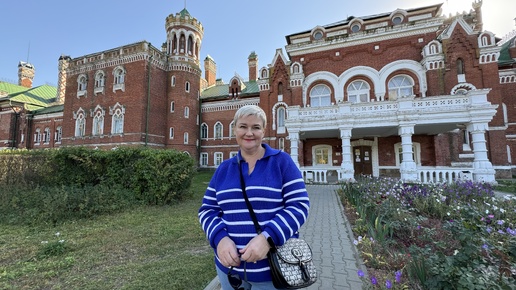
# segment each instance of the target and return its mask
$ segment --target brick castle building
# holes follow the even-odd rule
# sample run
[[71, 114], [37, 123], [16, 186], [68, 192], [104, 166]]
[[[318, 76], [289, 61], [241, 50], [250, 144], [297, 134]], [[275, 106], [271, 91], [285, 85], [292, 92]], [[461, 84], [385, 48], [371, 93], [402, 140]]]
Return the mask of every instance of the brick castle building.
[[353, 17], [286, 36], [285, 54], [280, 48], [267, 66], [259, 67], [257, 55], [252, 51], [248, 58], [248, 80], [237, 74], [226, 83], [216, 77], [216, 62], [209, 55], [201, 61], [200, 54], [204, 31], [202, 24], [185, 9], [165, 18], [166, 40], [159, 48], [143, 41], [74, 58], [62, 55], [59, 59], [57, 88], [42, 88], [45, 92], [37, 104], [30, 100], [30, 78], [34, 71], [30, 64], [20, 63], [19, 86], [0, 82], [0, 147], [37, 149], [64, 146], [88, 146], [105, 149], [121, 146], [145, 146], [183, 151], [197, 160], [199, 167], [213, 168], [239, 151], [232, 133], [232, 118], [236, 110], [247, 103], [261, 106], [269, 116], [264, 141], [289, 153], [308, 180], [322, 183], [352, 179], [360, 174], [400, 177], [405, 180], [430, 182], [464, 178], [492, 182], [497, 178], [511, 178], [515, 167], [512, 160], [516, 147], [516, 35], [514, 31], [501, 39], [483, 28], [481, 2], [476, 0], [468, 13], [447, 17], [441, 15], [441, 4], [360, 17]]

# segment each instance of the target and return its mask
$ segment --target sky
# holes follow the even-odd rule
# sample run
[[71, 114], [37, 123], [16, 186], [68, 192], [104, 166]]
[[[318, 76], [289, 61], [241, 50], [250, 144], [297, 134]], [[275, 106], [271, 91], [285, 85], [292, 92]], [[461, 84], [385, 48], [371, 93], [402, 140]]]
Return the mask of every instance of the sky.
[[[362, 0], [358, 1], [330, 0], [305, 1], [295, 0], [261, 0], [257, 1], [237, 0], [149, 0], [145, 1], [127, 0], [89, 0], [85, 1], [65, 0], [3, 0], [0, 4], [0, 81], [18, 83], [17, 69], [19, 61], [30, 62], [36, 69], [33, 86], [48, 84], [56, 86], [58, 58], [63, 54], [75, 58], [145, 40], [158, 48], [166, 41], [165, 20], [168, 15], [177, 13], [186, 7], [190, 14], [201, 22], [204, 28], [204, 36], [201, 47], [201, 61], [209, 54], [217, 64], [217, 77], [227, 83], [236, 74], [247, 80], [249, 76], [247, 60], [250, 53], [254, 51], [258, 56], [258, 67], [261, 68], [271, 63], [277, 49], [283, 49], [285, 56], [286, 36], [292, 34], [346, 19], [350, 16], [358, 17], [391, 12], [397, 9], [408, 9], [443, 3], [443, 14], [447, 15], [470, 10], [473, 0]], [[515, 29], [516, 0], [483, 0], [482, 8], [484, 29], [501, 38]]]

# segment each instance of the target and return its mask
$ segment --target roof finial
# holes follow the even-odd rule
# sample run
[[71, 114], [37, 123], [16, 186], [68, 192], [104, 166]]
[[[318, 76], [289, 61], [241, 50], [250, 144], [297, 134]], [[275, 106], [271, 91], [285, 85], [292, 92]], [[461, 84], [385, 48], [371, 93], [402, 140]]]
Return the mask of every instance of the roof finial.
[[187, 7], [186, 6], [186, 2], [188, 1], [185, 0], [184, 2], [184, 6], [185, 10]]

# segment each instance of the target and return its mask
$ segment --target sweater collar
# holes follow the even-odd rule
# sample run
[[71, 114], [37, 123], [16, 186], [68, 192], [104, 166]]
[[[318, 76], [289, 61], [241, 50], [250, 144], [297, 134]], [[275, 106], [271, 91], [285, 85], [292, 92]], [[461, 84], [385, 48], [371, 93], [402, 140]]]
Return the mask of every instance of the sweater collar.
[[[262, 143], [261, 145], [265, 150], [264, 156], [260, 159], [268, 158], [270, 156], [276, 155], [280, 153], [281, 151], [277, 149], [275, 149], [269, 146], [268, 144]], [[241, 150], [239, 150], [237, 155], [235, 159], [234, 158], [234, 162], [239, 163], [240, 160], [246, 160], [242, 157], [241, 152]]]

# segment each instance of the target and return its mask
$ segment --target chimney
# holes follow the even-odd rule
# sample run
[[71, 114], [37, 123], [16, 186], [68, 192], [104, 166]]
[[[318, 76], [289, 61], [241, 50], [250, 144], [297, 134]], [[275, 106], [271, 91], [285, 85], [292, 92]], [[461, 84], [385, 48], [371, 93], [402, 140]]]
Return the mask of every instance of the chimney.
[[249, 81], [255, 81], [257, 80], [258, 66], [258, 59], [257, 55], [254, 51], [249, 55], [248, 59], [249, 75]]
[[209, 55], [204, 59], [205, 78], [208, 87], [215, 85], [216, 81], [216, 64], [214, 60]]
[[58, 64], [58, 82], [57, 89], [56, 102], [62, 104], [63, 104], [65, 99], [66, 79], [66, 71], [69, 65], [71, 58], [68, 56], [62, 55], [59, 57]]
[[18, 67], [18, 85], [28, 88], [32, 88], [33, 79], [35, 74], [35, 69], [33, 65], [29, 63], [21, 61], [20, 60]]

